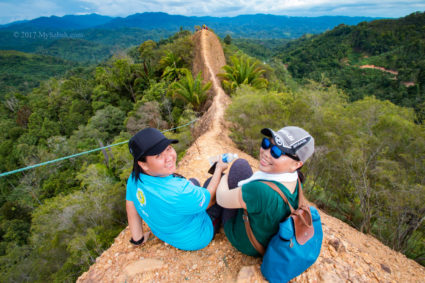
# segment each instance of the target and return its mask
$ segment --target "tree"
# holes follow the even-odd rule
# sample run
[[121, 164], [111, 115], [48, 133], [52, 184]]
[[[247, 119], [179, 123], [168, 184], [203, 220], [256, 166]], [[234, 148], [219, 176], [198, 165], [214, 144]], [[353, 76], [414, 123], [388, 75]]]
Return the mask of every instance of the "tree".
[[140, 54], [140, 57], [142, 61], [143, 67], [142, 77], [146, 80], [149, 81], [149, 79], [153, 77], [155, 71], [154, 66], [155, 66], [157, 61], [156, 62], [157, 45], [154, 41], [150, 40], [147, 40], [139, 46], [138, 50]]
[[131, 112], [128, 116], [126, 123], [126, 127], [129, 132], [133, 135], [142, 129], [148, 127], [152, 127], [160, 129], [163, 129], [167, 127], [167, 123], [162, 119], [160, 111], [159, 103], [156, 101], [151, 101], [141, 104], [138, 104], [136, 110]]
[[[129, 98], [133, 103], [137, 101], [139, 95], [145, 86], [146, 80], [143, 75], [144, 73], [140, 64], [133, 64], [128, 57], [124, 59], [118, 59], [114, 61], [110, 67], [96, 67], [96, 80], [98, 84], [94, 90], [103, 90], [99, 92], [98, 101], [102, 94], [108, 96], [108, 91], [118, 95], [117, 100], [121, 98]], [[120, 102], [114, 102], [117, 104]]]
[[[37, 267], [29, 274], [25, 274], [30, 278], [26, 281], [74, 281], [79, 274], [93, 263], [98, 255], [112, 243], [114, 237], [125, 227], [125, 208], [122, 203], [125, 193], [122, 189], [124, 183], [117, 182], [105, 166], [98, 164], [93, 164], [85, 167], [77, 174], [77, 179], [81, 184], [82, 189], [65, 196], [58, 196], [48, 200], [34, 211], [33, 216], [31, 241], [34, 248], [31, 255], [33, 260], [32, 264]], [[19, 263], [15, 268], [20, 269]]]
[[96, 111], [95, 115], [89, 120], [88, 125], [90, 127], [93, 129], [96, 129], [103, 133], [105, 133], [108, 140], [120, 133], [121, 130], [124, 130], [124, 125], [123, 123], [125, 119], [125, 113], [118, 108], [111, 105], [108, 105], [106, 108]]
[[253, 87], [259, 89], [267, 87], [268, 82], [263, 76], [265, 70], [258, 66], [258, 62], [252, 59], [245, 55], [237, 56], [235, 55], [230, 57], [232, 64], [231, 66], [225, 65], [222, 69], [226, 72], [217, 75], [223, 79], [222, 83], [224, 87], [229, 93], [233, 93], [236, 89], [238, 87], [243, 84], [251, 85]]
[[140, 54], [142, 61], [148, 65], [150, 65], [152, 64], [155, 57], [155, 49], [157, 48], [157, 44], [152, 40], [148, 40], [144, 42], [139, 46], [138, 50]]
[[281, 127], [282, 124], [286, 124], [288, 118], [287, 114], [287, 107], [290, 103], [291, 99], [288, 94], [272, 92], [268, 93], [267, 91], [256, 89], [247, 85], [243, 85], [237, 89], [232, 103], [228, 108], [226, 112], [226, 120], [231, 121], [231, 128], [232, 132], [231, 136], [238, 146], [251, 155], [256, 156], [259, 152], [260, 138], [259, 132], [266, 125], [271, 128]]
[[224, 39], [224, 43], [228, 45], [230, 45], [232, 40], [231, 36], [228, 34], [227, 34]]
[[170, 51], [166, 51], [165, 55], [161, 58], [160, 63], [160, 65], [164, 70], [161, 77], [164, 78], [168, 79], [170, 81], [174, 81], [181, 77], [184, 73], [182, 66], [183, 64], [181, 57], [177, 57], [174, 53]]
[[201, 78], [202, 72], [198, 73], [195, 79], [193, 78], [192, 74], [189, 70], [185, 69], [184, 71], [185, 75], [182, 79], [171, 84], [169, 92], [170, 92], [173, 98], [180, 98], [182, 99], [191, 105], [197, 110], [200, 110], [207, 98], [207, 92], [211, 87], [211, 82], [204, 84]]

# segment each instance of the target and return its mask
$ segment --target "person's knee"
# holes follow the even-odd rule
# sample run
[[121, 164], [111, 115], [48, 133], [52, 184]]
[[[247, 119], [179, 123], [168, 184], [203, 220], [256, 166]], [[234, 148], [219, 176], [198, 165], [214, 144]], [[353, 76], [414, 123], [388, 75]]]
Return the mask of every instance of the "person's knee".
[[237, 183], [242, 180], [244, 180], [252, 176], [253, 172], [252, 169], [247, 160], [241, 158], [236, 160], [235, 160], [229, 170], [228, 180], [228, 184], [229, 188], [233, 188], [237, 187]]
[[247, 168], [251, 168], [251, 167], [246, 159], [240, 158], [239, 158], [235, 160], [232, 165], [231, 168], [234, 167], [240, 167]]

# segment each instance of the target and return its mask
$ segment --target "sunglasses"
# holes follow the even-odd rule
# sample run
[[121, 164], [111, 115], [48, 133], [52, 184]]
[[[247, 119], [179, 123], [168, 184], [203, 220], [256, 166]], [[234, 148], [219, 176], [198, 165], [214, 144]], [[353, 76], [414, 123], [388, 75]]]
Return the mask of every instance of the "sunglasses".
[[273, 158], [277, 159], [281, 157], [283, 155], [285, 155], [297, 161], [299, 161], [299, 158], [297, 157], [284, 152], [277, 146], [271, 143], [271, 140], [268, 138], [263, 138], [261, 145], [262, 148], [265, 149], [265, 150], [270, 148], [270, 153]]

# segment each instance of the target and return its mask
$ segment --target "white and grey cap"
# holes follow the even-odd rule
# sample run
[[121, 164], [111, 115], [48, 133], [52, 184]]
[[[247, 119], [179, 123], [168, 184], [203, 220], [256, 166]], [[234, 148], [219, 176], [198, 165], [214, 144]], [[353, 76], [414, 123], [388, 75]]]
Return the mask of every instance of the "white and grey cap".
[[267, 128], [262, 129], [261, 132], [264, 136], [272, 137], [278, 147], [284, 152], [294, 156], [298, 157], [300, 161], [305, 162], [314, 152], [314, 139], [308, 132], [301, 128], [294, 126], [288, 126], [283, 128], [276, 132], [271, 129]]

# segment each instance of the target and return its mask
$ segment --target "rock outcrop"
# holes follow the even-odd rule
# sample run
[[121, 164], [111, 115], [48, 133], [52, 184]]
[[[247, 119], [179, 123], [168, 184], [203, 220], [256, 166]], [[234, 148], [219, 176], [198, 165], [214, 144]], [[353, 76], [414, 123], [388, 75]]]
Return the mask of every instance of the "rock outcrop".
[[[95, 264], [79, 278], [77, 282], [184, 282], [265, 282], [260, 271], [261, 259], [243, 255], [233, 248], [221, 230], [207, 247], [198, 251], [185, 251], [179, 250], [161, 241], [152, 234], [146, 244], [136, 248], [129, 243], [130, 235], [128, 226], [115, 240], [111, 247], [98, 257]], [[339, 220], [320, 212], [322, 218], [324, 237], [321, 253], [316, 263], [292, 282], [425, 282], [425, 268], [386, 246], [373, 237], [361, 233]], [[224, 111], [230, 100], [221, 88], [216, 75], [225, 63], [223, 51], [217, 38], [211, 31], [203, 30], [194, 34], [195, 50], [194, 72], [202, 70], [204, 78], [213, 82], [213, 102], [208, 111], [197, 124], [198, 137], [178, 166], [178, 173], [190, 178], [194, 176], [203, 181], [208, 177], [208, 157], [226, 152], [236, 152], [241, 157], [247, 159], [254, 169], [258, 168], [258, 161], [237, 149], [230, 139], [224, 116]], [[150, 229], [145, 225], [145, 231]]]

